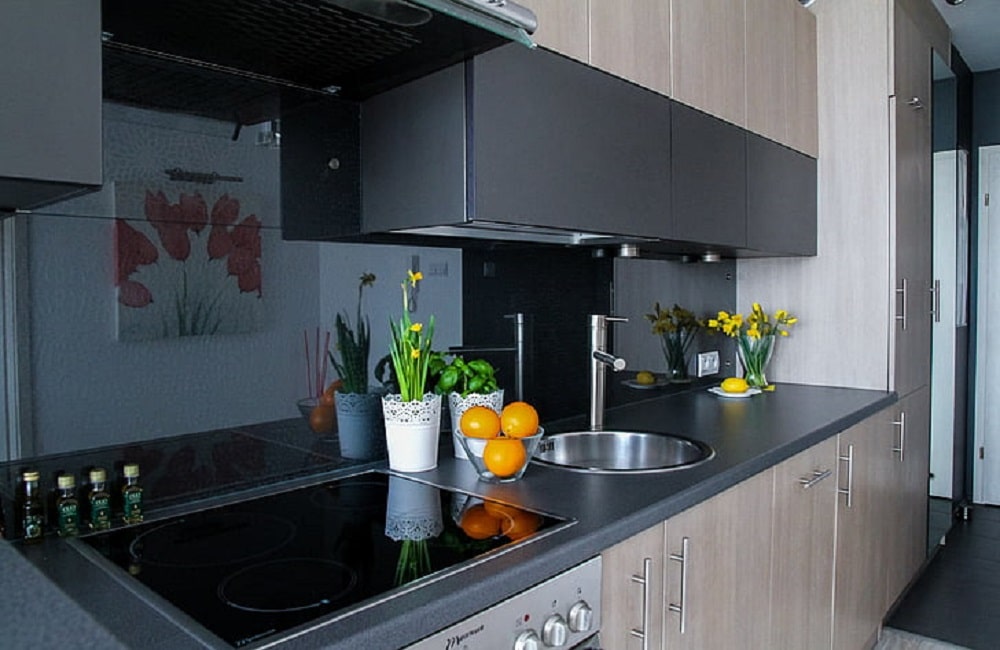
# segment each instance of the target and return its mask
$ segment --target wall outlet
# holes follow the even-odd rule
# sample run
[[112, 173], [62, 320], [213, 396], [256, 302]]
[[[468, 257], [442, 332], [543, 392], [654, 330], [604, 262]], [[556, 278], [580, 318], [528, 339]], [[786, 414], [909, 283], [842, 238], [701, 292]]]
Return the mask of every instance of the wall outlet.
[[697, 376], [702, 377], [719, 373], [720, 361], [718, 351], [711, 351], [697, 354]]

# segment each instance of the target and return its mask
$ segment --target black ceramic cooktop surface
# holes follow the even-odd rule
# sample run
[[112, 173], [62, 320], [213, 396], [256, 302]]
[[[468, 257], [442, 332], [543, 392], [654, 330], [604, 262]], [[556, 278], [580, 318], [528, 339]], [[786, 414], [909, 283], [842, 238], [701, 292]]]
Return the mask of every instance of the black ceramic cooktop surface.
[[410, 587], [431, 574], [455, 568], [485, 554], [494, 553], [564, 522], [549, 516], [439, 488], [400, 477], [371, 472], [199, 512], [83, 537], [84, 541], [138, 581], [235, 648], [247, 645], [328, 615], [344, 614], [404, 587]]

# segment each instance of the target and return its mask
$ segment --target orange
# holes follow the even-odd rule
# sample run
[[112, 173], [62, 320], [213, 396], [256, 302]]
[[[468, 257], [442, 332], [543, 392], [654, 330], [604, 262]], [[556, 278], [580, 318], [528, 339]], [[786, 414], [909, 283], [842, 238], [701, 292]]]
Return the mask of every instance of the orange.
[[332, 431], [335, 418], [335, 409], [333, 405], [324, 405], [320, 404], [313, 408], [310, 414], [309, 421], [310, 428], [316, 433], [327, 433]]
[[462, 515], [460, 522], [460, 526], [467, 536], [476, 540], [481, 540], [496, 536], [500, 534], [501, 520], [489, 513], [482, 504], [476, 504], [467, 509]]
[[335, 397], [333, 393], [324, 392], [318, 399], [318, 404], [324, 406], [335, 406]]
[[486, 468], [496, 476], [502, 478], [512, 476], [518, 472], [527, 462], [527, 455], [522, 442], [518, 439], [506, 438], [495, 438], [488, 441], [483, 452], [483, 461]]
[[485, 510], [501, 520], [501, 533], [513, 540], [517, 540], [527, 536], [536, 531], [541, 526], [541, 517], [537, 514], [504, 504], [488, 501], [484, 503]]
[[324, 394], [334, 395], [336, 391], [343, 387], [343, 382], [340, 378], [330, 383], [330, 385], [324, 390]]
[[472, 406], [464, 412], [460, 419], [459, 428], [464, 435], [475, 438], [494, 438], [499, 434], [501, 426], [500, 417], [490, 408], [483, 406]]
[[505, 435], [516, 438], [534, 435], [538, 432], [539, 420], [538, 414], [534, 407], [525, 402], [512, 402], [504, 407], [500, 417], [501, 429]]

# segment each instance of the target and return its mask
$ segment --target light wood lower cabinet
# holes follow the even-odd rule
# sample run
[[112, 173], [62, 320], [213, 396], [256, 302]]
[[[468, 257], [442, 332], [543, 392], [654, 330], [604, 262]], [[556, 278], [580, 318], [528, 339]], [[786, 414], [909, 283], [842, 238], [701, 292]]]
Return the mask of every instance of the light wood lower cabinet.
[[601, 636], [604, 647], [617, 650], [643, 650], [658, 649], [662, 647], [663, 559], [663, 527], [661, 523], [605, 551], [602, 555], [602, 617]]
[[767, 647], [773, 650], [793, 650], [830, 648], [832, 639], [832, 596], [833, 592], [837, 485], [837, 439], [831, 438], [783, 462], [775, 468], [773, 528], [771, 554], [771, 639]]

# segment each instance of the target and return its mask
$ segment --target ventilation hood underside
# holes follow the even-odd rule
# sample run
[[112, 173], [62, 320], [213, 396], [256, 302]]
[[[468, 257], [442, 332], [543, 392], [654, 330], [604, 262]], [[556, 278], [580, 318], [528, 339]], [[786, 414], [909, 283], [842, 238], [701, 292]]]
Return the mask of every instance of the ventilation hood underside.
[[102, 29], [104, 33], [104, 96], [111, 101], [250, 124], [280, 117], [281, 111], [319, 96], [358, 101], [514, 40], [533, 47], [528, 35], [536, 26], [534, 14], [519, 5], [482, 0], [180, 0], [143, 4], [140, 9], [133, 0], [102, 0]]

